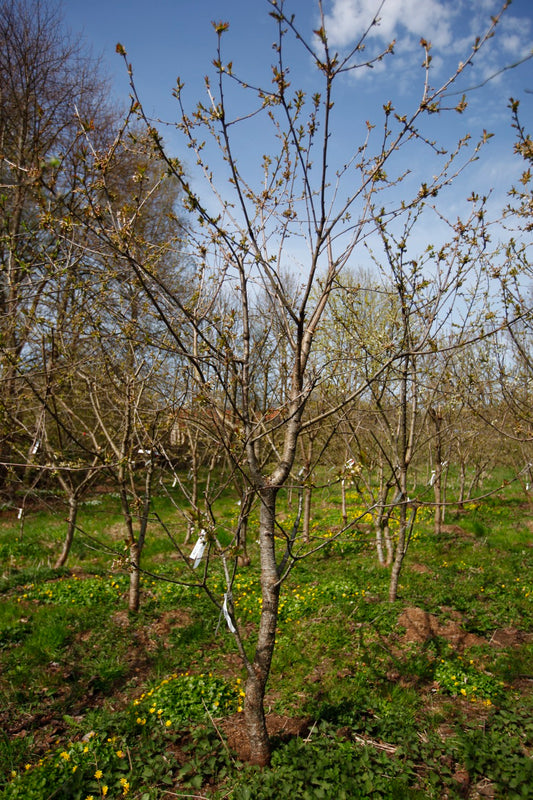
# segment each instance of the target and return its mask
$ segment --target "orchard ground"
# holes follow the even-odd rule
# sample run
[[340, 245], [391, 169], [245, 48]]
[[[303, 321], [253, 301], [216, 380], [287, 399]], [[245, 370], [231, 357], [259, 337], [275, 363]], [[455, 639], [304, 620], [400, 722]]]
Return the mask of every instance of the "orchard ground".
[[[135, 616], [127, 613], [128, 574], [120, 557], [123, 537], [119, 499], [102, 488], [84, 503], [67, 569], [51, 569], [65, 533], [65, 511], [60, 497], [45, 492], [19, 519], [15, 508], [5, 507], [0, 518], [1, 591], [0, 622], [0, 799], [135, 797], [144, 800], [178, 797], [251, 798], [533, 798], [533, 503], [518, 483], [509, 483], [487, 498], [448, 511], [442, 536], [434, 538], [431, 508], [420, 509], [401, 579], [399, 601], [387, 602], [389, 572], [378, 564], [369, 519], [338, 539], [341, 499], [335, 486], [314, 491], [312, 535], [327, 544], [321, 552], [297, 564], [283, 587], [275, 655], [266, 701], [269, 731], [275, 743], [271, 767], [261, 771], [246, 764], [247, 745], [242, 712], [244, 676], [232, 637], [222, 616], [200, 589], [160, 580], [178, 573], [180, 560], [169, 538], [153, 524], [145, 546], [141, 612]], [[233, 587], [236, 619], [252, 642], [260, 607], [254, 510], [249, 527], [251, 566], [239, 569]], [[168, 526], [183, 527], [183, 521], [167, 496], [155, 499], [155, 509]], [[236, 500], [229, 495], [220, 501], [218, 519], [230, 532]], [[216, 598], [224, 593], [223, 575], [215, 558], [209, 585]], [[348, 498], [355, 517], [362, 499], [352, 487]], [[296, 511], [284, 497], [281, 514], [288, 521]]]

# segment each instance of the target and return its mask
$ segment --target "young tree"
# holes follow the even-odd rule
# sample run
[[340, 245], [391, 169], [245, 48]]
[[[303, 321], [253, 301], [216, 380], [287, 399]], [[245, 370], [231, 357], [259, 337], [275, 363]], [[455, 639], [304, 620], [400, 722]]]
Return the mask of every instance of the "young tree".
[[[361, 59], [363, 44], [376, 20], [370, 22], [368, 31], [346, 56], [330, 50], [321, 3], [317, 5], [322, 21], [313, 38], [307, 39], [286, 11], [283, 0], [270, 0], [271, 14], [276, 27], [275, 59], [269, 81], [254, 85], [235, 74], [222, 49], [227, 23], [215, 23], [218, 40], [214, 82], [207, 80], [208, 104], [200, 103], [192, 114], [185, 112], [181, 81], [175, 90], [181, 116], [179, 126], [213, 195], [204, 201], [185, 177], [181, 164], [168, 155], [160, 135], [143, 113], [132, 78], [133, 104], [149, 126], [155, 148], [169, 171], [181, 182], [187, 208], [195, 215], [197, 230], [191, 238], [197, 252], [198, 270], [209, 278], [196, 289], [212, 297], [230, 290], [238, 299], [238, 317], [199, 319], [193, 309], [198, 305], [165, 290], [161, 283], [124, 243], [116, 241], [117, 252], [132, 266], [175, 339], [177, 349], [189, 360], [201, 383], [202, 401], [214, 414], [229, 409], [239, 426], [239, 436], [231, 450], [231, 457], [259, 501], [259, 538], [262, 607], [256, 640], [250, 646], [231, 611], [231, 587], [234, 573], [226, 569], [227, 590], [224, 607], [247, 673], [245, 711], [252, 762], [267, 764], [270, 754], [263, 702], [274, 650], [280, 592], [283, 581], [298, 558], [293, 537], [282, 528], [277, 517], [277, 496], [292, 472], [307, 407], [324, 372], [314, 353], [315, 338], [338, 277], [370, 231], [386, 230], [387, 224], [450, 181], [451, 161], [462, 158], [463, 142], [441, 167], [422, 176], [413, 193], [381, 213], [384, 191], [397, 188], [400, 178], [388, 177], [389, 164], [403, 148], [426, 145], [433, 156], [439, 156], [422, 131], [425, 116], [441, 112], [441, 98], [491, 35], [496, 19], [457, 69], [437, 90], [430, 87], [430, 44], [421, 42], [425, 56], [421, 100], [415, 109], [402, 115], [385, 102], [383, 130], [378, 142], [370, 123], [362, 143], [351, 153], [336, 152], [335, 90], [342, 76], [385, 58], [392, 46], [368, 61]], [[268, 409], [259, 407], [254, 389], [257, 376], [252, 321], [261, 312], [260, 293], [266, 293], [286, 348], [285, 368], [288, 381], [282, 392], [276, 375]], [[254, 168], [247, 175], [238, 154], [239, 129], [257, 125], [271, 132], [272, 150], [260, 157], [260, 180]], [[316, 67], [316, 90], [311, 95], [290, 85], [288, 36]], [[299, 293], [295, 296], [284, 279], [287, 258], [298, 257]], [[398, 363], [409, 374], [412, 354], [395, 343], [386, 363]], [[207, 139], [220, 149], [220, 172], [207, 163]], [[208, 547], [225, 555], [213, 524], [207, 532]], [[246, 96], [234, 112], [232, 105], [237, 88]], [[224, 170], [229, 177], [226, 186], [220, 183]], [[404, 484], [401, 507], [407, 507]], [[191, 332], [186, 339], [182, 333], [188, 324]], [[179, 310], [180, 322], [176, 328], [175, 315]], [[189, 345], [196, 338], [199, 350]]]

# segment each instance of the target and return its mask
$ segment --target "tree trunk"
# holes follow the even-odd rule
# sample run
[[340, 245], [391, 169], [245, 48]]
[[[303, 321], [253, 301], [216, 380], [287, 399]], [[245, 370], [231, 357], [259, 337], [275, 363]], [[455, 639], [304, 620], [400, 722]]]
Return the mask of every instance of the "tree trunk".
[[345, 478], [341, 478], [341, 511], [343, 523], [343, 526], [346, 527], [348, 522], [347, 510], [346, 499], [346, 483]]
[[134, 542], [130, 544], [129, 552], [130, 570], [128, 610], [133, 613], [138, 613], [140, 602], [140, 573], [139, 566], [140, 556], [138, 542]]
[[434, 533], [436, 537], [440, 537], [442, 530], [442, 513], [443, 509], [442, 502], [442, 470], [441, 463], [437, 462], [434, 482], [433, 486], [435, 502], [434, 517]]
[[464, 460], [461, 460], [460, 469], [460, 475], [458, 497], [458, 510], [464, 510], [465, 495], [466, 481], [466, 464]]
[[376, 538], [376, 547], [378, 559], [380, 566], [384, 566], [386, 565], [383, 547], [383, 533], [381, 519], [378, 519], [375, 524]]
[[253, 661], [250, 666], [246, 683], [244, 712], [250, 748], [250, 762], [263, 767], [269, 763], [271, 751], [266, 725], [264, 709], [264, 697], [275, 645], [280, 587], [275, 555], [275, 518], [277, 487], [264, 487], [260, 492], [260, 544], [262, 605], [256, 649]]
[[[389, 527], [388, 519], [380, 518], [376, 523], [375, 529], [376, 531], [376, 549], [380, 566], [384, 567], [388, 567], [391, 565], [393, 557], [393, 550]], [[385, 544], [385, 549], [384, 551], [383, 544]]]
[[310, 539], [310, 524], [312, 501], [312, 486], [304, 486], [303, 493], [304, 491], [303, 504], [303, 538], [304, 542], [308, 543]]
[[408, 518], [407, 511], [407, 499], [405, 495], [400, 508], [400, 523], [396, 548], [396, 552], [391, 572], [391, 576], [389, 586], [389, 602], [395, 602], [398, 594], [399, 579], [405, 556], [407, 552], [409, 542], [416, 518], [417, 508], [413, 507]]
[[74, 536], [76, 525], [78, 506], [78, 498], [76, 494], [69, 495], [69, 511], [67, 532], [61, 553], [56, 562], [53, 568], [58, 569], [65, 565], [70, 551]]

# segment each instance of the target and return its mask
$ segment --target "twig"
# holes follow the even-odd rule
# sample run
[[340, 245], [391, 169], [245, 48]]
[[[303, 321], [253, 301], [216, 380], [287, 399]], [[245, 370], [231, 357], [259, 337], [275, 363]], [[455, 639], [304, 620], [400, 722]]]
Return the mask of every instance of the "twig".
[[304, 743], [309, 743], [309, 742], [318, 722], [315, 720], [308, 734], [304, 740], [303, 739]]
[[382, 750], [388, 753], [393, 754], [397, 751], [398, 747], [387, 743], [382, 743], [375, 740], [369, 737], [364, 737], [357, 734], [353, 734], [354, 740], [360, 744], [367, 746], [367, 745], [371, 745], [377, 749]]
[[228, 756], [235, 766], [236, 763], [218, 727], [205, 702], [202, 697], [202, 702], [212, 724], [223, 746], [226, 751]]

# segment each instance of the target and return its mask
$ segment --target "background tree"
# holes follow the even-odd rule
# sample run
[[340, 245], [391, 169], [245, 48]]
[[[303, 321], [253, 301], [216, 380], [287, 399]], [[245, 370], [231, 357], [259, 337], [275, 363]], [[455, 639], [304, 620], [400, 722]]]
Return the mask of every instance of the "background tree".
[[2, 350], [0, 379], [2, 383], [2, 426], [0, 460], [3, 465], [4, 482], [19, 434], [16, 418], [20, 403], [17, 368], [39, 313], [39, 306], [51, 278], [63, 263], [68, 266], [55, 232], [43, 225], [43, 218], [67, 202], [75, 202], [76, 174], [83, 168], [78, 145], [80, 119], [102, 134], [111, 118], [106, 97], [106, 84], [98, 67], [84, 52], [80, 42], [66, 37], [58, 11], [42, 2], [31, 3], [20, 0], [9, 0], [0, 6], [0, 180], [2, 187], [0, 241], [0, 318]]

